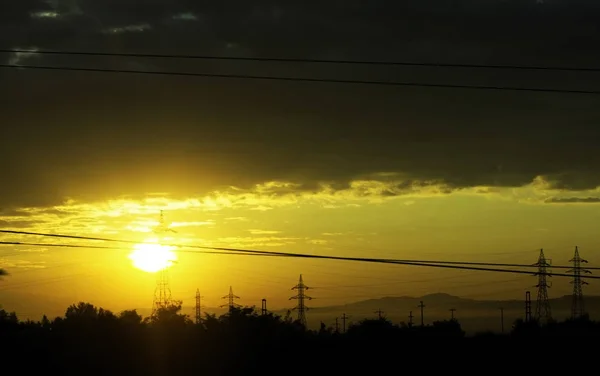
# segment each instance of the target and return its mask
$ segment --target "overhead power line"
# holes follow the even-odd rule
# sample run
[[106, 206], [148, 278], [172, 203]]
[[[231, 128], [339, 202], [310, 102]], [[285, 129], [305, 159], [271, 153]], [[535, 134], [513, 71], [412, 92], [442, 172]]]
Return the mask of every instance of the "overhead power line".
[[[84, 245], [69, 244], [47, 243], [21, 242], [14, 242], [0, 241], [0, 245], [28, 246], [35, 247], [67, 248], [75, 248], [79, 249], [83, 248], [88, 249], [119, 250], [127, 251], [131, 251], [131, 248], [124, 247], [108, 246]], [[178, 250], [178, 252], [185, 253], [187, 252], [192, 253], [212, 254], [223, 255], [231, 255], [233, 252], [204, 250], [192, 251]], [[248, 253], [240, 252], [235, 254], [244, 255], [256, 255], [253, 253]], [[4, 257], [8, 255], [0, 254], [0, 257]], [[142, 243], [136, 243], [137, 244], [144, 244]], [[157, 244], [155, 243], [148, 243], [151, 244]], [[11, 256], [16, 254], [12, 253]]]
[[[240, 253], [259, 255], [263, 256], [267, 255], [297, 258], [328, 259], [328, 260], [349, 261], [375, 263], [417, 266], [469, 270], [532, 275], [536, 273], [529, 271], [478, 267], [472, 266], [443, 264], [435, 261], [419, 262], [404, 260], [396, 260], [372, 258], [349, 257], [306, 254], [241, 249], [236, 248], [216, 247], [193, 245], [189, 245], [139, 242], [128, 240], [122, 240], [107, 238], [79, 236], [59, 234], [50, 234], [8, 230], [0, 230], [0, 233], [5, 233], [31, 235], [46, 237], [71, 238], [111, 242], [117, 242], [139, 244], [154, 244], [171, 247], [182, 248], [191, 248], [218, 251], [225, 251], [225, 254], [236, 255]], [[560, 277], [567, 277], [571, 278], [573, 274], [555, 273], [546, 273], [549, 275]], [[594, 276], [586, 275], [585, 278], [600, 279], [600, 276]]]
[[[176, 244], [166, 244], [150, 242], [140, 242], [136, 241], [110, 238], [85, 236], [62, 234], [55, 234], [14, 230], [13, 230], [0, 230], [0, 233], [37, 236], [96, 241], [113, 242], [131, 244], [158, 244], [170, 247], [179, 248], [189, 248], [202, 249], [219, 250], [227, 252], [248, 252], [254, 254], [258, 253], [265, 254], [270, 254], [289, 255], [289, 253], [254, 250], [245, 250], [233, 248], [213, 247], [196, 245]], [[537, 264], [494, 263], [454, 261], [411, 260], [401, 259], [378, 259], [392, 262], [423, 263], [429, 263], [455, 265], [490, 266], [503, 267], [535, 268], [537, 272]], [[36, 246], [40, 244], [38, 243], [0, 242], [0, 244], [27, 245], [32, 245]], [[555, 269], [571, 269], [571, 266], [556, 265], [551, 267]], [[600, 267], [588, 267], [587, 270], [600, 270]], [[106, 247], [112, 249], [129, 249], [125, 248]], [[82, 246], [69, 245], [77, 248]]]
[[411, 87], [472, 90], [503, 91], [534, 92], [546, 93], [577, 94], [600, 95], [600, 91], [594, 90], [558, 89], [523, 87], [495, 86], [488, 85], [484, 86], [472, 85], [423, 83], [413, 82], [391, 81], [382, 81], [339, 79], [299, 77], [271, 76], [232, 74], [221, 74], [190, 72], [156, 71], [127, 70], [123, 69], [88, 68], [80, 67], [52, 66], [4, 64], [0, 64], [0, 68], [26, 69], [52, 71], [68, 71], [79, 72], [102, 73], [132, 74], [188, 77], [233, 79], [248, 80], [279, 81], [317, 83], [346, 84], [397, 87]]
[[229, 61], [252, 62], [296, 63], [347, 65], [390, 66], [447, 68], [486, 69], [519, 70], [556, 71], [577, 72], [600, 72], [600, 68], [578, 67], [538, 66], [516, 65], [461, 64], [455, 63], [434, 63], [412, 62], [388, 61], [358, 60], [324, 59], [292, 58], [262, 57], [246, 57], [224, 56], [198, 55], [162, 54], [132, 53], [93, 52], [79, 51], [35, 50], [15, 49], [0, 49], [0, 53], [12, 53], [42, 55], [60, 55], [83, 56], [110, 57], [149, 58], [191, 60], [206, 60]]

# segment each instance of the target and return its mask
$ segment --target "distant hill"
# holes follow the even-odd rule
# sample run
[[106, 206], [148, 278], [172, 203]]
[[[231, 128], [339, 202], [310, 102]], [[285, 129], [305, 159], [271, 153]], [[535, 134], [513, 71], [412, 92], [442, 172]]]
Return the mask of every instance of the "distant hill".
[[[499, 332], [501, 328], [500, 307], [504, 307], [504, 320], [505, 330], [509, 330], [515, 320], [524, 317], [525, 300], [480, 300], [468, 299], [443, 293], [436, 293], [418, 297], [403, 296], [364, 300], [336, 306], [314, 307], [306, 313], [310, 329], [317, 329], [322, 321], [329, 326], [333, 326], [336, 318], [345, 314], [350, 316], [349, 323], [377, 317], [376, 311], [381, 309], [386, 317], [396, 323], [407, 322], [409, 314], [412, 310], [414, 324], [420, 324], [420, 310], [418, 306], [421, 300], [424, 304], [424, 320], [426, 324], [436, 320], [450, 319], [450, 308], [456, 309], [455, 316], [468, 333], [491, 330]], [[67, 306], [76, 302], [58, 302], [52, 299], [33, 294], [24, 299], [22, 294], [18, 297], [7, 291], [0, 293], [0, 305], [7, 310], [16, 311], [20, 318], [39, 320], [44, 312], [50, 317], [62, 316]], [[550, 300], [554, 318], [561, 320], [570, 317], [571, 303], [571, 295]], [[594, 319], [600, 319], [600, 296], [585, 296], [586, 309]], [[202, 312], [220, 315], [226, 313], [226, 309], [207, 307]], [[194, 307], [184, 306], [183, 313], [194, 316]], [[150, 315], [151, 309], [140, 308], [136, 310], [144, 316]], [[273, 311], [282, 316], [286, 314], [287, 308]], [[535, 294], [532, 294], [532, 310], [535, 315]]]
[[[329, 326], [334, 326], [336, 316], [340, 318], [344, 313], [350, 317], [349, 323], [356, 322], [366, 318], [377, 318], [377, 311], [381, 309], [386, 317], [396, 323], [409, 321], [409, 314], [412, 310], [414, 324], [420, 324], [420, 301], [424, 302], [424, 321], [426, 325], [432, 321], [449, 319], [451, 315], [450, 309], [456, 309], [455, 315], [467, 333], [486, 331], [501, 332], [501, 318], [500, 307], [504, 309], [504, 330], [509, 331], [515, 320], [524, 317], [525, 305], [524, 300], [481, 300], [467, 299], [443, 293], [437, 293], [418, 297], [388, 297], [365, 300], [337, 306], [314, 307], [306, 313], [310, 328], [317, 329], [322, 321]], [[571, 308], [571, 296], [565, 296], [550, 300], [553, 317], [561, 321], [570, 316]], [[585, 301], [587, 310], [592, 318], [600, 318], [600, 296], [586, 296]], [[208, 308], [206, 312], [217, 313], [225, 313], [223, 309], [216, 310]], [[534, 295], [532, 295], [532, 313], [535, 314], [536, 304]], [[193, 316], [193, 307], [185, 307], [184, 312]], [[276, 310], [275, 314], [284, 315], [288, 310]]]

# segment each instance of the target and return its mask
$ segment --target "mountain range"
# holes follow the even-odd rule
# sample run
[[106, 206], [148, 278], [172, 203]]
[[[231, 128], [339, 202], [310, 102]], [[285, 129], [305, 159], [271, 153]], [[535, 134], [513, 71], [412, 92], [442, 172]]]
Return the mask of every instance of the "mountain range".
[[[525, 317], [525, 300], [480, 300], [468, 299], [443, 293], [438, 293], [418, 297], [403, 296], [364, 300], [343, 305], [315, 307], [306, 312], [309, 328], [318, 329], [322, 321], [328, 326], [335, 327], [335, 319], [338, 318], [339, 327], [342, 331], [342, 315], [346, 314], [349, 318], [346, 325], [368, 318], [377, 318], [380, 309], [384, 316], [395, 323], [408, 323], [410, 311], [412, 312], [414, 324], [419, 325], [421, 321], [419, 303], [423, 302], [424, 323], [429, 324], [434, 321], [451, 319], [451, 309], [455, 309], [454, 315], [468, 334], [484, 331], [500, 332], [502, 328], [501, 309], [503, 309], [504, 329], [508, 332], [515, 320]], [[16, 311], [20, 318], [39, 320], [44, 312], [50, 317], [63, 316], [66, 306], [57, 306], [58, 302], [33, 295], [25, 300], [21, 295], [19, 300], [3, 291], [0, 295], [0, 303], [7, 311]], [[568, 295], [550, 300], [553, 318], [562, 320], [570, 317], [572, 297]], [[585, 307], [591, 318], [600, 318], [600, 296], [585, 296]], [[224, 308], [203, 307], [203, 313], [222, 314], [226, 312]], [[194, 318], [195, 309], [193, 306], [184, 305], [182, 312]], [[535, 317], [536, 307], [535, 294], [532, 294], [532, 313]], [[287, 309], [278, 309], [271, 312], [283, 316], [287, 313]], [[137, 309], [142, 316], [150, 315], [150, 309]], [[295, 319], [297, 314], [293, 310], [292, 314]]]
[[[437, 293], [418, 297], [389, 297], [359, 301], [343, 305], [318, 307], [313, 308], [306, 312], [308, 324], [311, 329], [318, 329], [321, 322], [333, 327], [337, 316], [340, 330], [342, 330], [342, 315], [346, 314], [349, 318], [347, 325], [368, 318], [377, 318], [379, 310], [383, 311], [383, 316], [395, 323], [408, 323], [411, 311], [414, 324], [419, 325], [421, 321], [419, 304], [423, 302], [424, 323], [429, 324], [434, 321], [450, 319], [452, 314], [451, 309], [455, 309], [454, 314], [466, 332], [470, 334], [486, 331], [501, 332], [503, 321], [505, 331], [509, 331], [515, 320], [524, 318], [525, 312], [525, 300], [481, 300], [467, 299], [443, 293]], [[553, 318], [563, 320], [571, 316], [572, 295], [550, 299]], [[591, 318], [595, 318], [600, 311], [600, 296], [585, 296], [585, 306]], [[532, 294], [531, 310], [534, 317], [536, 312], [536, 306], [535, 295]], [[222, 309], [214, 309], [206, 308], [206, 312], [220, 314], [226, 312]], [[184, 312], [192, 316], [194, 312], [193, 307], [184, 307]], [[278, 310], [272, 312], [284, 316], [288, 310]], [[296, 313], [292, 312], [294, 318]]]

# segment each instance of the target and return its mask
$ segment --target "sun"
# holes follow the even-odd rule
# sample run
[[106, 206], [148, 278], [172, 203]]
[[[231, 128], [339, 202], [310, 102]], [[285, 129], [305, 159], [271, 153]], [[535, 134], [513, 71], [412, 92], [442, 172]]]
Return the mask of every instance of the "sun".
[[174, 252], [172, 252], [173, 247], [164, 246], [159, 244], [145, 243], [135, 244], [133, 251], [130, 253], [129, 257], [132, 261], [133, 266], [145, 272], [154, 273], [169, 267], [177, 260], [177, 258]]

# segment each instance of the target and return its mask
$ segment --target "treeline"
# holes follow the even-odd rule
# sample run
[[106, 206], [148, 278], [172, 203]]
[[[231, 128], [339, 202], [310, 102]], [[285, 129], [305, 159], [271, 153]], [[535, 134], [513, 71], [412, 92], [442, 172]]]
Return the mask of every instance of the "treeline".
[[[16, 314], [0, 310], [0, 356], [13, 363], [20, 373], [37, 372], [85, 375], [174, 375], [194, 373], [210, 375], [232, 375], [273, 371], [284, 366], [279, 373], [304, 375], [303, 368], [294, 367], [295, 362], [311, 362], [322, 371], [354, 371], [358, 367], [369, 367], [397, 361], [398, 355], [410, 360], [435, 355], [438, 360], [460, 356], [459, 349], [480, 352], [480, 359], [486, 355], [481, 344], [528, 337], [581, 335], [600, 336], [600, 325], [586, 318], [542, 325], [535, 322], [516, 322], [510, 333], [504, 335], [488, 333], [467, 337], [457, 320], [441, 321], [423, 327], [392, 324], [388, 319], [367, 319], [349, 326], [344, 334], [322, 324], [320, 330], [310, 331], [289, 316], [282, 317], [273, 314], [261, 315], [253, 308], [237, 308], [222, 316], [207, 315], [197, 324], [181, 312], [181, 304], [176, 304], [160, 310], [153, 317], [143, 318], [135, 310], [124, 311], [118, 314], [83, 302], [68, 307], [64, 315], [51, 320], [44, 316], [40, 321], [20, 321]], [[441, 362], [432, 362], [429, 367], [441, 366]]]

